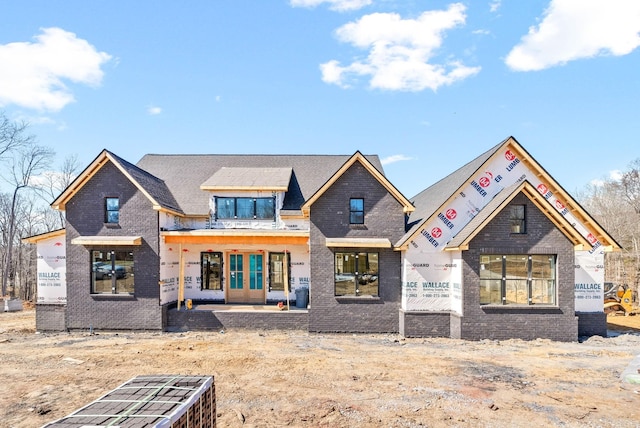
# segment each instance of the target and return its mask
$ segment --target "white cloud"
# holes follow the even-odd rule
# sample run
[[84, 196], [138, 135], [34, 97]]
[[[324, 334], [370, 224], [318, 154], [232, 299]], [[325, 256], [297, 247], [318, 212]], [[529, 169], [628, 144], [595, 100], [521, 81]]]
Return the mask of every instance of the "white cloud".
[[102, 65], [110, 60], [111, 56], [103, 52], [99, 52], [85, 40], [77, 38], [75, 34], [59, 28], [45, 28], [35, 38], [35, 42], [18, 42], [0, 45], [0, 106], [15, 104], [26, 108], [53, 111], [58, 111], [75, 100], [73, 95], [64, 83], [66, 81], [94, 86], [100, 85], [103, 77]]
[[466, 18], [464, 5], [455, 2], [446, 10], [428, 11], [422, 13], [417, 19], [403, 19], [396, 13], [377, 13], [366, 15], [356, 21], [344, 25], [336, 30], [336, 36], [341, 42], [348, 43], [369, 52], [365, 60], [357, 60], [343, 67], [338, 60], [332, 60], [320, 65], [323, 81], [343, 87], [349, 87], [350, 80], [363, 76], [368, 76], [370, 87], [389, 90], [420, 91], [428, 88], [434, 90], [438, 88], [472, 76], [480, 71], [480, 67], [468, 67], [454, 59], [442, 64], [431, 62], [437, 50], [441, 47], [444, 32], [464, 24]]
[[619, 56], [628, 54], [640, 45], [640, 0], [552, 0], [545, 12], [542, 20], [537, 27], [531, 27], [527, 35], [523, 36], [520, 43], [512, 49], [506, 58], [506, 64], [515, 71], [534, 71], [565, 64], [569, 61], [601, 55], [610, 55]]
[[604, 185], [606, 181], [620, 182], [623, 176], [623, 175], [622, 171], [618, 170], [614, 170], [610, 171], [607, 179], [594, 179], [590, 181], [591, 185], [599, 187]]
[[162, 108], [157, 106], [149, 106], [147, 110], [148, 114], [151, 115], [158, 115], [162, 113]]
[[404, 155], [402, 154], [398, 154], [396, 155], [392, 155], [381, 159], [381, 163], [383, 166], [386, 165], [397, 162], [404, 161], [412, 160], [412, 158]]
[[498, 11], [500, 9], [501, 5], [501, 0], [493, 0], [489, 5], [490, 9], [490, 12], [494, 13]]
[[325, 3], [329, 3], [329, 9], [340, 12], [357, 10], [369, 5], [372, 4], [372, 0], [290, 0], [290, 5], [293, 7], [300, 7], [313, 8]]

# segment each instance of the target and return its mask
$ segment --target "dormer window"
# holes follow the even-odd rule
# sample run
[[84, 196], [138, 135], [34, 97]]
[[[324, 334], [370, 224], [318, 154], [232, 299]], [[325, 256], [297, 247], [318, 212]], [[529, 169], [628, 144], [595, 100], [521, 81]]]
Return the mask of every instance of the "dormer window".
[[256, 219], [264, 219], [273, 220], [275, 217], [275, 201], [274, 197], [262, 198], [232, 197], [216, 197], [216, 218], [221, 220], [232, 219], [239, 219], [243, 220]]
[[119, 198], [115, 197], [106, 197], [105, 200], [105, 223], [115, 224], [119, 224]]

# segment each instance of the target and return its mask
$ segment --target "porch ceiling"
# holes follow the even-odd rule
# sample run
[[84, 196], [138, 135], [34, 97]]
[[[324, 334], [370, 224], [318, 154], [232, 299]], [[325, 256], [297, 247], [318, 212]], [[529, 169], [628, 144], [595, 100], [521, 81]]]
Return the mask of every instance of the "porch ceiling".
[[307, 245], [309, 238], [309, 231], [274, 231], [270, 230], [266, 231], [246, 230], [200, 230], [198, 231], [175, 231], [161, 232], [161, 236], [165, 243], [200, 244], [278, 244], [301, 245]]

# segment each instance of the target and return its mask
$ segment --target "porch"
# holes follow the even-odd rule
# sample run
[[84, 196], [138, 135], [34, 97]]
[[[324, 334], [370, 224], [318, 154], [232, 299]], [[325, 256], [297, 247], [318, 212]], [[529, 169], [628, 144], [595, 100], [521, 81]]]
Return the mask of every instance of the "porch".
[[294, 305], [280, 309], [276, 304], [266, 305], [234, 304], [217, 304], [203, 303], [193, 305], [191, 309], [181, 306], [181, 308], [173, 307], [166, 309], [166, 325], [165, 330], [170, 332], [193, 331], [217, 331], [227, 329], [290, 330], [301, 330], [308, 331], [308, 308], [299, 308]]

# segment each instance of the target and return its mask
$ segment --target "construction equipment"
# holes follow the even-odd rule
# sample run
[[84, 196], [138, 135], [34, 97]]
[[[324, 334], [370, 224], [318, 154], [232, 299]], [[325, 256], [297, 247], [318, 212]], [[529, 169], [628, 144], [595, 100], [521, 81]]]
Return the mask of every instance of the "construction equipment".
[[604, 312], [608, 314], [618, 313], [622, 313], [625, 315], [634, 315], [638, 312], [638, 308], [634, 306], [634, 301], [632, 289], [626, 285], [620, 285], [612, 283], [605, 283], [604, 300]]

